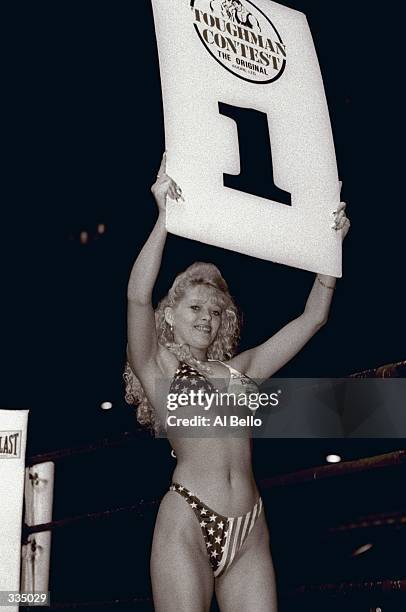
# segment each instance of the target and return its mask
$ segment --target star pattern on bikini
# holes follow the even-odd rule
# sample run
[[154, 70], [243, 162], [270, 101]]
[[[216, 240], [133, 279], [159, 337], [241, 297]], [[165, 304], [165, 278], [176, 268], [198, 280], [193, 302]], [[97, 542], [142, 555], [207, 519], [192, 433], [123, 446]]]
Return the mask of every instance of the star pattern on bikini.
[[174, 377], [170, 386], [170, 393], [180, 394], [181, 393], [189, 393], [193, 390], [194, 394], [195, 393], [200, 391], [204, 393], [214, 393], [214, 388], [210, 381], [195, 368], [184, 362], [181, 362], [175, 373]]
[[185, 499], [198, 517], [200, 526], [208, 553], [210, 562], [214, 571], [217, 569], [221, 562], [224, 553], [226, 549], [228, 530], [228, 519], [224, 517], [215, 514], [210, 508], [206, 506], [185, 487], [180, 485], [172, 484], [170, 490], [179, 492]]

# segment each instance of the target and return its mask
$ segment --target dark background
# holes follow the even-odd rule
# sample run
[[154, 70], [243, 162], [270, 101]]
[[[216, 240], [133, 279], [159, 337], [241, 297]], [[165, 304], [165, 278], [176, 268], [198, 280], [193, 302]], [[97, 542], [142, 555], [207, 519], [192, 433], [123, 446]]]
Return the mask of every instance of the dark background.
[[[151, 8], [148, 1], [112, 3], [74, 2], [20, 4], [4, 23], [8, 33], [3, 86], [8, 107], [2, 118], [7, 133], [5, 177], [9, 181], [1, 212], [2, 277], [1, 360], [0, 408], [30, 409], [28, 454], [136, 431], [134, 410], [124, 404], [122, 379], [126, 339], [126, 285], [131, 267], [157, 216], [150, 192], [164, 147], [161, 95]], [[306, 13], [320, 61], [331, 117], [339, 170], [352, 227], [343, 250], [343, 279], [339, 280], [328, 325], [279, 373], [283, 376], [337, 377], [405, 358], [404, 236], [405, 220], [399, 131], [401, 115], [396, 103], [399, 77], [404, 71], [397, 54], [395, 29], [397, 4], [393, 0], [378, 8], [365, 1], [301, 0], [283, 3]], [[196, 260], [214, 261], [220, 267], [245, 317], [241, 349], [260, 343], [301, 312], [313, 280], [312, 274], [169, 236], [155, 298], [165, 294], [177, 272]], [[55, 518], [160, 495], [166, 489], [174, 463], [165, 440], [152, 441], [146, 432], [128, 458], [125, 452], [97, 460], [59, 468], [55, 502]], [[403, 441], [257, 440], [255, 461], [259, 477], [323, 463], [326, 452], [340, 452], [345, 460], [400, 448]], [[93, 536], [92, 548], [77, 544], [92, 554], [78, 566], [74, 589], [62, 566], [54, 573], [52, 587], [62, 600], [74, 598], [73, 592], [91, 592], [86, 574], [95, 558], [115, 558], [123, 555], [122, 546], [112, 550], [112, 531], [103, 538]], [[308, 561], [302, 556], [315, 542], [300, 542], [289, 526], [280, 532], [280, 564], [296, 579], [290, 560], [295, 557], [298, 577]], [[313, 502], [320, 512], [312, 515], [315, 525], [324, 511], [335, 520], [326, 501], [350, 504], [360, 487], [354, 480], [348, 491], [319, 491]], [[71, 532], [59, 531], [54, 540], [53, 559], [71, 559], [70, 569], [78, 562], [76, 547], [66, 554]], [[148, 581], [145, 547], [128, 540], [129, 559], [138, 545], [141, 592]], [[292, 522], [295, 504], [308, 499], [305, 490], [302, 497], [276, 502], [276, 525], [289, 509]], [[385, 510], [381, 494], [371, 495], [356, 504], [357, 511]], [[317, 577], [326, 563], [318, 547], [311, 560]], [[395, 574], [379, 546], [374, 553], [388, 575]], [[354, 574], [354, 569], [332, 567], [335, 576]], [[371, 575], [369, 560], [354, 575]], [[80, 231], [89, 232], [89, 244], [79, 244]], [[113, 409], [105, 413], [99, 406], [105, 400], [113, 402]], [[105, 235], [97, 235], [97, 224], [105, 223]], [[396, 499], [389, 501], [385, 508], [399, 508]], [[398, 491], [395, 474], [390, 489]], [[299, 533], [312, 533], [309, 524]], [[128, 593], [135, 591], [127, 581]]]
[[[94, 436], [114, 428], [129, 428], [133, 422], [132, 410], [124, 405], [121, 377], [125, 352], [126, 283], [134, 259], [152, 227], [157, 214], [150, 192], [164, 147], [161, 95], [151, 7], [148, 1], [109, 4], [64, 2], [21, 5], [9, 26], [7, 99], [12, 103], [4, 120], [12, 135], [8, 147], [10, 189], [2, 207], [3, 284], [2, 377], [0, 401], [3, 407], [31, 409], [32, 446], [51, 447]], [[405, 358], [403, 237], [406, 217], [400, 185], [401, 169], [396, 145], [398, 137], [396, 58], [393, 39], [393, 15], [372, 10], [370, 3], [346, 1], [334, 4], [317, 0], [286, 2], [288, 6], [306, 12], [321, 65], [336, 146], [339, 171], [352, 228], [343, 248], [343, 279], [339, 279], [329, 323], [280, 374], [284, 376], [341, 376]], [[313, 274], [169, 236], [155, 297], [165, 294], [176, 273], [195, 260], [213, 261], [220, 267], [245, 317], [241, 349], [260, 343], [301, 312], [313, 279]], [[98, 407], [105, 400], [113, 401], [114, 411], [107, 416]], [[79, 241], [80, 231], [90, 232], [90, 242], [82, 246]], [[97, 223], [106, 224], [106, 234], [97, 238]]]

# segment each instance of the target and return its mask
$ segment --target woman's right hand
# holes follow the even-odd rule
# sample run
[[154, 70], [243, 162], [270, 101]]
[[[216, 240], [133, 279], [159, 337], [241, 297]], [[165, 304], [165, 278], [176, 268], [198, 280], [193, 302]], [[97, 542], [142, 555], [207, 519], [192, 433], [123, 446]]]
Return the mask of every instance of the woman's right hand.
[[157, 175], [157, 179], [150, 189], [156, 201], [160, 212], [164, 212], [166, 209], [166, 202], [167, 196], [176, 201], [183, 200], [182, 191], [173, 179], [166, 174], [166, 151], [162, 158], [160, 167]]

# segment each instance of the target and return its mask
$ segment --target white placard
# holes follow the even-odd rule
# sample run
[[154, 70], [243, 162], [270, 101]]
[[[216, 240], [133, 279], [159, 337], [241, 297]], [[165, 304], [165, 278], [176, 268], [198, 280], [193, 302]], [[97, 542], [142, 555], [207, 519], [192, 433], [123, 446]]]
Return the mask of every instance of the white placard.
[[[24, 410], [0, 410], [0, 591], [4, 592], [13, 591], [19, 591], [20, 581], [21, 535], [24, 482], [26, 438], [28, 411]], [[19, 606], [6, 606], [1, 608], [6, 612], [17, 612]]]
[[[340, 201], [339, 186], [333, 140], [320, 69], [306, 17], [299, 12], [267, 0], [152, 0], [159, 54], [168, 156], [168, 171], [183, 189], [186, 204], [167, 203], [167, 229], [175, 234], [261, 258], [321, 273], [341, 277], [341, 237], [331, 229], [333, 221], [332, 212]], [[290, 204], [257, 196], [224, 186], [223, 174], [239, 175], [240, 161], [237, 122], [219, 112], [219, 103], [243, 109], [253, 109], [266, 114], [272, 155], [274, 184], [291, 195]], [[255, 149], [251, 157], [255, 164]]]

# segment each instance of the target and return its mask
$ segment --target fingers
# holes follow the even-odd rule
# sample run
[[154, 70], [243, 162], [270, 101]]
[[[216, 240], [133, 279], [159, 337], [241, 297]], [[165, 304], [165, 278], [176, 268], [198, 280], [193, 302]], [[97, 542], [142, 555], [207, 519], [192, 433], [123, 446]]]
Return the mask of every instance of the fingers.
[[343, 218], [344, 216], [345, 218], [345, 214], [344, 210], [342, 210], [336, 214], [335, 217], [335, 225], [338, 227], [340, 224]]
[[[332, 214], [334, 218], [334, 222], [331, 227], [336, 231], [342, 230], [341, 236], [343, 240], [347, 234], [351, 224], [345, 213], [346, 206], [346, 202], [340, 202]], [[340, 191], [342, 184], [340, 180]]]
[[168, 197], [173, 200], [178, 201], [184, 201], [181, 188], [176, 183], [166, 172], [166, 166], [167, 156], [166, 151], [163, 155], [155, 183], [152, 185], [151, 190], [157, 201], [161, 202], [164, 207], [166, 198]]
[[176, 186], [176, 196], [177, 194], [176, 200], [178, 201], [180, 200], [184, 202], [185, 200], [182, 194], [182, 190], [179, 186], [175, 184]]
[[176, 200], [178, 196], [177, 191], [176, 185], [173, 180], [171, 180], [168, 187], [167, 194], [172, 200]]
[[163, 175], [155, 182], [151, 189], [156, 197], [161, 197], [166, 198], [167, 196], [173, 200], [179, 201], [180, 200], [184, 201], [181, 188], [177, 185], [173, 179], [166, 175]]
[[180, 200], [185, 201], [183, 195], [182, 189], [176, 184], [176, 189], [179, 199], [182, 199]]
[[344, 202], [340, 202], [336, 209], [335, 209], [334, 213], [338, 214], [339, 213], [346, 208], [346, 203]]
[[346, 218], [345, 210], [346, 206], [346, 202], [340, 202], [335, 211], [333, 211], [334, 221], [332, 228], [336, 230], [341, 229], [343, 225], [343, 222]]
[[341, 218], [336, 222], [336, 226], [335, 229], [338, 230], [342, 229], [344, 226], [347, 220], [349, 220], [345, 216]]
[[345, 202], [340, 202], [335, 211], [333, 211], [334, 221], [333, 225], [331, 226], [333, 230], [338, 230], [343, 229], [347, 222], [348, 222], [349, 225], [349, 222], [345, 213], [345, 207], [347, 206]]
[[168, 196], [172, 199], [178, 201], [180, 201], [178, 200], [184, 201], [184, 199], [182, 195], [182, 191], [180, 187], [171, 179], [170, 180], [170, 184], [168, 190]]
[[343, 229], [347, 224], [349, 225], [350, 223], [344, 212], [342, 211], [337, 217], [334, 223], [331, 228], [337, 231]]

